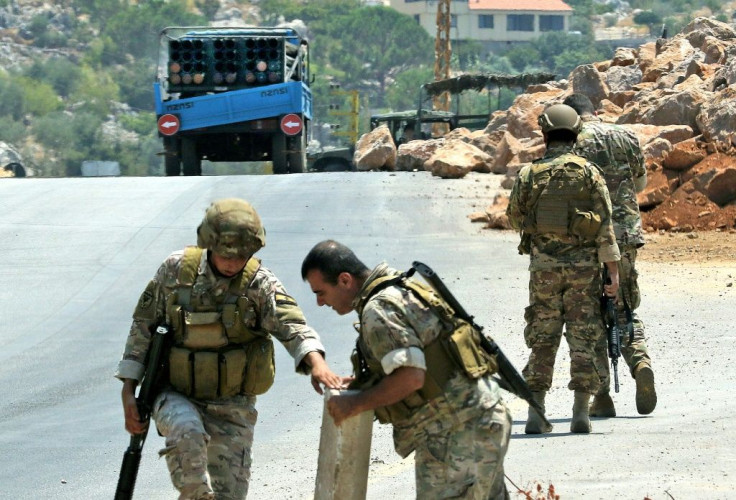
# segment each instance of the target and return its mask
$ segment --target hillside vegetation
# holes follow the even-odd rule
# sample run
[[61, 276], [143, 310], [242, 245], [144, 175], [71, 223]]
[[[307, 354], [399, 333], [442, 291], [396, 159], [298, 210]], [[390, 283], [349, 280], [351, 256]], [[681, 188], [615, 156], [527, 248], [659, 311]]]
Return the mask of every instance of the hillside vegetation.
[[[60, 1], [0, 0], [0, 140], [12, 145], [21, 153], [25, 165], [37, 176], [79, 176], [83, 160], [110, 160], [120, 162], [122, 175], [158, 175], [162, 174], [161, 145], [156, 134], [152, 90], [158, 47], [157, 35], [163, 27], [178, 25], [276, 25], [287, 21], [304, 31], [312, 43], [313, 83], [315, 124], [339, 123], [343, 118], [330, 115], [330, 106], [341, 105], [330, 91], [330, 84], [361, 91], [362, 127], [367, 128], [367, 115], [374, 110], [405, 109], [415, 107], [419, 84], [432, 80], [434, 40], [411, 18], [384, 7], [365, 7], [360, 0], [262, 0], [253, 3], [241, 0], [66, 0]], [[482, 57], [479, 45], [472, 43], [454, 44], [452, 68], [456, 71], [490, 71], [510, 73], [533, 70], [552, 70], [563, 79], [576, 65], [608, 58], [611, 49], [591, 43], [591, 21], [614, 11], [613, 7], [594, 6], [592, 0], [569, 1], [580, 11], [575, 21], [583, 28], [582, 36], [547, 34], [524, 51]], [[656, 13], [673, 2], [656, 1], [628, 2]], [[494, 105], [505, 109], [512, 101], [515, 93], [505, 90]], [[702, 8], [711, 2], [674, 2], [685, 9]], [[478, 107], [487, 104], [481, 98]]]

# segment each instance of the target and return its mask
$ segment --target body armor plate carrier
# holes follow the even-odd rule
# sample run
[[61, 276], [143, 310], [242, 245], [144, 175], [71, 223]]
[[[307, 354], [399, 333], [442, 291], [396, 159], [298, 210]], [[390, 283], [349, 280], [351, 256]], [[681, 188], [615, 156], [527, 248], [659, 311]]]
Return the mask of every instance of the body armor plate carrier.
[[566, 154], [551, 160], [542, 160], [532, 164], [529, 179], [531, 186], [530, 195], [523, 226], [523, 232], [530, 235], [541, 234], [553, 234], [565, 237], [571, 237], [582, 243], [590, 243], [594, 240], [601, 225], [601, 217], [592, 210], [591, 194], [585, 180], [585, 169], [586, 161], [581, 157], [571, 154]]
[[[402, 275], [394, 275], [379, 278], [370, 283], [362, 301], [358, 307], [359, 315], [370, 298], [381, 290], [390, 286], [398, 286], [408, 290], [434, 311], [442, 321], [443, 329], [438, 338], [423, 347], [427, 369], [424, 386], [404, 399], [392, 405], [375, 409], [375, 414], [380, 423], [392, 423], [404, 421], [412, 416], [416, 410], [431, 400], [444, 395], [444, 388], [448, 380], [460, 371], [471, 380], [495, 373], [498, 367], [495, 357], [486, 352], [480, 345], [480, 333], [465, 321], [455, 316], [450, 306], [429, 288]], [[351, 359], [356, 377], [349, 388], [363, 390], [375, 385], [386, 375], [379, 361], [372, 361], [364, 355], [365, 349], [360, 335]]]
[[167, 311], [174, 333], [169, 359], [169, 381], [177, 391], [196, 399], [216, 399], [232, 397], [238, 395], [257, 395], [265, 393], [272, 386], [275, 375], [274, 350], [270, 336], [264, 332], [248, 328], [243, 318], [255, 316], [251, 302], [243, 295], [260, 267], [260, 261], [252, 256], [239, 276], [232, 279], [229, 290], [219, 297], [209, 294], [200, 295], [192, 293], [202, 255], [203, 249], [195, 247], [187, 247], [181, 262], [176, 292], [170, 296]]

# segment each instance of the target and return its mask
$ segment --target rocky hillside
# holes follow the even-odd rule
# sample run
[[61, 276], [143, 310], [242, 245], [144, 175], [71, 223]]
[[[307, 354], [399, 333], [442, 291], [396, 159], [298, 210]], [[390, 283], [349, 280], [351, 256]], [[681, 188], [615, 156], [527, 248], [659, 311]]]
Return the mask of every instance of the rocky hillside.
[[[517, 98], [508, 110], [494, 113], [485, 131], [471, 132], [459, 129], [441, 139], [411, 142], [402, 145], [390, 155], [391, 144], [377, 132], [377, 142], [388, 152], [386, 164], [398, 169], [424, 168], [441, 177], [461, 177], [471, 170], [505, 175], [504, 187], [510, 188], [521, 167], [542, 155], [545, 146], [536, 119], [546, 106], [560, 102], [573, 91], [591, 96], [603, 120], [628, 126], [638, 135], [645, 156], [648, 173], [648, 186], [638, 197], [647, 231], [736, 230], [736, 32], [731, 25], [706, 18], [697, 18], [673, 38], [657, 40], [634, 49], [619, 48], [611, 60], [577, 67], [566, 80], [531, 86]], [[474, 214], [473, 219], [487, 222], [490, 227], [507, 227], [504, 211], [507, 200], [501, 197], [481, 215]], [[375, 156], [369, 168], [376, 168]], [[356, 155], [369, 156], [359, 150]]]

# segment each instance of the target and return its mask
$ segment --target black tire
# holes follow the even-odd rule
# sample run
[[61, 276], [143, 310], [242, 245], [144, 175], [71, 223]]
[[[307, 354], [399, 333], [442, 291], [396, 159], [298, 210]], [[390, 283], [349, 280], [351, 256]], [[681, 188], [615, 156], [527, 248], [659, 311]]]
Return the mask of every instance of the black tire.
[[201, 168], [201, 159], [197, 151], [197, 145], [195, 139], [186, 138], [181, 139], [181, 155], [182, 171], [184, 176], [200, 176], [202, 171]]
[[170, 137], [166, 137], [163, 139], [164, 149], [164, 158], [165, 176], [181, 176], [180, 148], [180, 142], [178, 139]]
[[306, 135], [303, 130], [299, 135], [290, 137], [288, 141], [289, 145], [289, 151], [288, 155], [289, 169], [290, 173], [301, 173], [305, 172], [307, 163], [306, 152]]
[[338, 159], [329, 159], [319, 165], [319, 171], [324, 172], [331, 172], [350, 171], [351, 167], [350, 163], [344, 160]]
[[274, 174], [285, 174], [289, 172], [289, 168], [287, 162], [287, 154], [286, 149], [287, 143], [286, 136], [277, 131], [272, 137], [271, 152], [272, 168]]

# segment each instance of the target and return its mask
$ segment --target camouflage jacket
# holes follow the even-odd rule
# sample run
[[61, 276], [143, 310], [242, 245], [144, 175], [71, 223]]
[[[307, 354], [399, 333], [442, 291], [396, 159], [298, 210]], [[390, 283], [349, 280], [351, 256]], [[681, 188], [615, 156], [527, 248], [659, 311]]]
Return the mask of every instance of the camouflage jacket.
[[[305, 355], [313, 351], [324, 353], [324, 348], [316, 332], [304, 323], [283, 320], [283, 314], [276, 297], [287, 295], [281, 283], [271, 271], [261, 265], [244, 295], [252, 306], [252, 313], [243, 318], [247, 326], [268, 333], [281, 342], [294, 359], [297, 372], [308, 373], [308, 367], [302, 361]], [[145, 369], [144, 363], [151, 340], [149, 330], [152, 325], [159, 324], [165, 320], [167, 299], [175, 290], [184, 251], [178, 251], [171, 254], [162, 264], [140, 297], [133, 317], [133, 321], [122, 358], [114, 375], [121, 379], [128, 378], [140, 380]], [[219, 295], [228, 291], [232, 280], [240, 277], [227, 278], [215, 273], [208, 262], [207, 253], [203, 251], [194, 287], [203, 287], [215, 295]]]
[[[611, 204], [605, 181], [598, 169], [588, 162], [585, 167], [586, 174], [585, 178], [591, 195], [593, 210], [601, 219], [601, 224], [593, 246], [574, 244], [570, 239], [553, 234], [536, 234], [532, 236], [529, 269], [534, 270], [546, 269], [564, 265], [594, 266], [600, 263], [620, 260], [620, 253], [614, 234], [611, 218]], [[520, 171], [511, 192], [507, 213], [509, 222], [514, 229], [522, 230], [524, 219], [527, 214], [532, 187], [531, 170], [528, 165]], [[552, 160], [570, 152], [571, 147], [555, 146], [547, 149], [542, 160]]]
[[[366, 348], [365, 356], [379, 362], [387, 376], [399, 367], [408, 366], [427, 370], [423, 348], [439, 337], [442, 331], [442, 325], [439, 316], [410, 291], [398, 286], [389, 286], [376, 293], [365, 302], [359, 320], [359, 331], [362, 343]], [[480, 413], [491, 408], [500, 401], [500, 388], [488, 375], [474, 382], [459, 372], [445, 384], [444, 393], [421, 407], [406, 421], [393, 424], [394, 443], [397, 452], [403, 457], [407, 456], [426, 436], [448, 432], [455, 426], [472, 418], [477, 418]], [[369, 284], [380, 277], [399, 274], [384, 263], [374, 269], [353, 303], [357, 311], [363, 301]]]
[[619, 245], [639, 247], [644, 244], [641, 217], [636, 193], [642, 190], [646, 184], [646, 172], [644, 160], [637, 137], [633, 132], [619, 125], [605, 123], [595, 116], [585, 116], [582, 130], [578, 137], [573, 152], [594, 163], [602, 172], [606, 181], [610, 196], [613, 210], [612, 215], [614, 230]]

